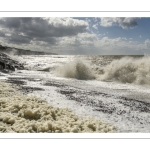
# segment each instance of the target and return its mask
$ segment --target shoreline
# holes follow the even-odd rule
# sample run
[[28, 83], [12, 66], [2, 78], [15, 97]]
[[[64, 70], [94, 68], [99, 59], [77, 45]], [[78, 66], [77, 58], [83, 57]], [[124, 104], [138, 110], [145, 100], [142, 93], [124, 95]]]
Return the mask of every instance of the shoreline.
[[[44, 114], [42, 110], [40, 102], [36, 101], [36, 103], [32, 106], [28, 105], [27, 108], [23, 108], [19, 108], [19, 105], [22, 100], [25, 104], [27, 96], [30, 96], [31, 99], [36, 96], [45, 100], [45, 104], [53, 107], [54, 109], [58, 107], [61, 109], [66, 109], [66, 107], [72, 111], [73, 115], [77, 116], [79, 120], [85, 122], [85, 118], [94, 118], [103, 122], [102, 123], [106, 122], [116, 127], [116, 129], [114, 132], [126, 133], [133, 132], [150, 132], [149, 124], [150, 118], [149, 120], [150, 105], [149, 100], [150, 96], [149, 95], [150, 91], [147, 87], [137, 86], [130, 84], [125, 84], [117, 82], [109, 82], [93, 80], [80, 80], [73, 78], [68, 78], [60, 77], [54, 74], [52, 70], [48, 72], [46, 71], [38, 71], [39, 64], [39, 60], [44, 62], [39, 65], [44, 67], [50, 66], [50, 68], [56, 68], [53, 66], [58, 66], [72, 58], [68, 57], [56, 58], [50, 57], [38, 58], [40, 57], [35, 58], [33, 57], [24, 57], [19, 59], [13, 58], [14, 59], [24, 63], [27, 68], [29, 67], [31, 69], [17, 70], [13, 72], [4, 73], [3, 70], [0, 74], [0, 80], [4, 81], [9, 84], [20, 93], [25, 97], [17, 102], [13, 96], [9, 98], [12, 99], [13, 98], [14, 103], [16, 102], [22, 117], [24, 120], [28, 121], [28, 125], [32, 126], [29, 121], [33, 121], [36, 125], [36, 129], [28, 131], [26, 129], [23, 131], [16, 131], [19, 132], [55, 132], [53, 129], [49, 131], [47, 127], [48, 123], [44, 120], [41, 119], [46, 116], [42, 114]], [[84, 131], [84, 126], [81, 130], [79, 125], [79, 127], [73, 131], [76, 132], [102, 132], [106, 132], [102, 129], [100, 130], [92, 129]], [[56, 132], [72, 132], [74, 125], [69, 126], [69, 131], [62, 129]], [[38, 112], [39, 118], [37, 119], [32, 116], [36, 115], [34, 109], [36, 110], [41, 109]], [[46, 131], [41, 131], [40, 126], [43, 126], [43, 122], [46, 124]], [[26, 110], [28, 111], [28, 107], [30, 109], [29, 111], [31, 118], [24, 115]], [[6, 129], [2, 128], [3, 132], [6, 132]], [[41, 121], [39, 126], [38, 128], [38, 121]], [[35, 109], [34, 105], [38, 105]], [[10, 112], [9, 108], [6, 112]], [[67, 120], [71, 120], [70, 116]], [[6, 97], [6, 102], [9, 97]], [[60, 112], [59, 116], [63, 115]], [[11, 126], [8, 120], [8, 125]], [[53, 122], [58, 121], [54, 119]], [[77, 122], [75, 119], [73, 123]], [[10, 99], [10, 101], [9, 103], [13, 102]], [[60, 121], [62, 118], [60, 116]], [[17, 94], [12, 94], [15, 95], [17, 96]], [[3, 123], [3, 117], [2, 120]]]
[[47, 101], [43, 99], [39, 98], [35, 96], [28, 96], [17, 90], [11, 87], [11, 84], [7, 83], [3, 81], [0, 81], [0, 133], [6, 133], [4, 132], [10, 133], [14, 132], [15, 133], [39, 133], [43, 132], [52, 133], [65, 133], [69, 132], [82, 133], [93, 133], [93, 132], [97, 133], [116, 132], [116, 128], [115, 127], [108, 124], [95, 119], [90, 118], [86, 119], [82, 119], [80, 118], [67, 108], [66, 109], [62, 108], [54, 107], [47, 103]]

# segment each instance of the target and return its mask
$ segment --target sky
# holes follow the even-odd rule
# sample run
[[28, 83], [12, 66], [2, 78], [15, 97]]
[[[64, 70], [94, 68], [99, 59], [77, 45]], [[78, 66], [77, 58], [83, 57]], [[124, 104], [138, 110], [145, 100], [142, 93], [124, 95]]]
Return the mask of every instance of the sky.
[[54, 17], [38, 18], [40, 17], [31, 18], [23, 17], [25, 18], [15, 17], [6, 18], [0, 17], [0, 44], [4, 46], [8, 46], [18, 48], [31, 50], [35, 51], [50, 52], [60, 54], [72, 54], [83, 55], [81, 54], [90, 55], [90, 54], [97, 55], [137, 55], [150, 54], [150, 18], [142, 17], [143, 18], [135, 17], [99, 17], [94, 18], [82, 17], [66, 18]]

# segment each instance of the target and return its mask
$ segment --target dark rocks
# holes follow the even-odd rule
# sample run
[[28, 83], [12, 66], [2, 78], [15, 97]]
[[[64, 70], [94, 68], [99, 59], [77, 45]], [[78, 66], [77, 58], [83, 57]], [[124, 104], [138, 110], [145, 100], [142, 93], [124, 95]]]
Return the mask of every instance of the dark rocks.
[[46, 86], [50, 86], [61, 87], [59, 88], [63, 87], [66, 87], [66, 85], [61, 83], [52, 81], [49, 81], [44, 84], [42, 84]]
[[[46, 86], [53, 86], [57, 87], [57, 92], [59, 92], [61, 94], [66, 96], [68, 100], [76, 101], [78, 103], [83, 106], [83, 105], [92, 107], [93, 112], [94, 111], [101, 112], [105, 114], [113, 114], [119, 116], [125, 116], [131, 120], [137, 120], [137, 118], [133, 117], [135, 118], [130, 117], [131, 113], [139, 112], [140, 113], [150, 113], [150, 103], [145, 102], [134, 98], [130, 98], [125, 96], [119, 96], [103, 92], [99, 91], [90, 91], [86, 90], [71, 86], [67, 86], [66, 84], [53, 81], [49, 81], [44, 84]], [[109, 101], [112, 97], [113, 101]], [[119, 105], [120, 107], [116, 106]], [[117, 105], [115, 104], [116, 102], [117, 104]]]
[[21, 86], [20, 90], [21, 90], [27, 93], [32, 93], [34, 91], [46, 91], [44, 89], [36, 87], [25, 86]]
[[19, 86], [20, 85], [26, 85], [26, 82], [21, 80], [19, 80], [9, 79], [5, 81], [8, 83], [10, 83], [15, 84]]
[[35, 87], [27, 86], [27, 81], [36, 81], [34, 82], [38, 81], [40, 81], [32, 78], [27, 78], [21, 77], [23, 78], [12, 77], [8, 77], [8, 79], [4, 82], [11, 83], [13, 87], [14, 87], [19, 91], [20, 91], [24, 94], [32, 93], [34, 91], [46, 91], [44, 89], [37, 87]]
[[120, 103], [127, 107], [128, 107], [133, 111], [145, 112], [150, 113], [150, 103], [144, 102], [145, 101], [140, 101], [132, 99], [127, 99], [129, 98], [123, 99], [123, 98], [118, 102]]
[[19, 63], [19, 62], [12, 59], [7, 55], [3, 53], [0, 53], [0, 71], [7, 73], [10, 71], [15, 71], [15, 69], [21, 70], [25, 69], [24, 68], [23, 64]]
[[5, 67], [5, 63], [0, 61], [1, 70], [2, 69], [6, 68]]

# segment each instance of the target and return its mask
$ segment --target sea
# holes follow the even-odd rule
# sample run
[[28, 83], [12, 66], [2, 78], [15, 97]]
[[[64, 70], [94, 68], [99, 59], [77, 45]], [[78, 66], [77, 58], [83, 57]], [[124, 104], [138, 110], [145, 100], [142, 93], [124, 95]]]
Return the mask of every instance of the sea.
[[[115, 55], [113, 56], [107, 55], [37, 55], [10, 55], [14, 59], [24, 64], [25, 70], [17, 70], [9, 74], [5, 74], [5, 76], [0, 76], [0, 80], [7, 80], [11, 78], [15, 78], [22, 81], [27, 82], [21, 86], [24, 87], [32, 87], [36, 89], [27, 93], [29, 95], [35, 95], [44, 99], [50, 104], [57, 107], [64, 108], [68, 108], [81, 118], [89, 117], [105, 121], [113, 125], [117, 128], [117, 132], [126, 133], [140, 132], [143, 133], [150, 132], [150, 56], [145, 55], [143, 56], [139, 55], [125, 56]], [[37, 90], [42, 89], [44, 90]]]

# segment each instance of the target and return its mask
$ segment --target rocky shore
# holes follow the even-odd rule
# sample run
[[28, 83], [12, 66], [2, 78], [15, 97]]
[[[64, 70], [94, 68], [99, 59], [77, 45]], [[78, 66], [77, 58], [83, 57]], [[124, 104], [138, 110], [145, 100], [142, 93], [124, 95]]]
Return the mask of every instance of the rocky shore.
[[0, 71], [3, 72], [7, 73], [13, 71], [15, 71], [17, 68], [17, 70], [21, 70], [25, 68], [24, 67], [23, 64], [19, 63], [19, 62], [12, 59], [7, 55], [3, 53], [0, 53]]

